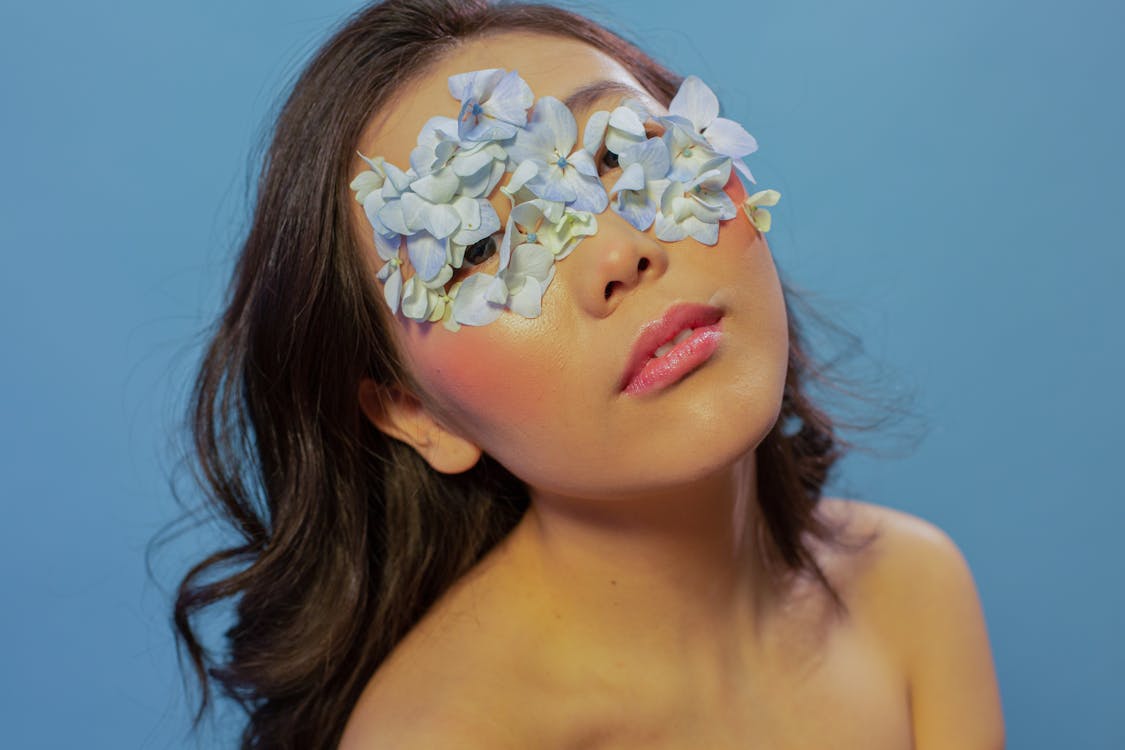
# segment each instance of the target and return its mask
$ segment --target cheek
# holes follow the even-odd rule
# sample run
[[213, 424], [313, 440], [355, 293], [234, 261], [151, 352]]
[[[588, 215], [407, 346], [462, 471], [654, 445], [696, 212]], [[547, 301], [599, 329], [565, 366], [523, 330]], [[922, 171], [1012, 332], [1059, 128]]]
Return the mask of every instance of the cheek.
[[549, 418], [546, 401], [542, 398], [547, 374], [542, 347], [523, 339], [518, 347], [512, 344], [519, 336], [506, 330], [503, 322], [497, 321], [482, 327], [463, 326], [458, 332], [449, 332], [436, 325], [423, 342], [413, 341], [408, 345], [415, 370], [423, 385], [458, 422], [456, 426], [470, 439], [478, 440], [487, 449], [489, 443], [507, 438], [510, 427], [535, 424]]

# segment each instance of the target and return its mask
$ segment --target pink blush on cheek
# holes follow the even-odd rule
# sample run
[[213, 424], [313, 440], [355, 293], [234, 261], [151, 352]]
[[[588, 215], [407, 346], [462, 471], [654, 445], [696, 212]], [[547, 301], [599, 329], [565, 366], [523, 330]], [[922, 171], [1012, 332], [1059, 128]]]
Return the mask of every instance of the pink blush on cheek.
[[543, 403], [543, 364], [534, 347], [513, 347], [509, 340], [513, 332], [504, 330], [503, 321], [496, 321], [485, 327], [464, 326], [457, 332], [446, 331], [438, 325], [421, 337], [411, 337], [406, 344], [417, 376], [428, 391], [461, 418], [482, 428], [489, 429], [491, 423], [525, 422], [547, 417], [541, 414]]

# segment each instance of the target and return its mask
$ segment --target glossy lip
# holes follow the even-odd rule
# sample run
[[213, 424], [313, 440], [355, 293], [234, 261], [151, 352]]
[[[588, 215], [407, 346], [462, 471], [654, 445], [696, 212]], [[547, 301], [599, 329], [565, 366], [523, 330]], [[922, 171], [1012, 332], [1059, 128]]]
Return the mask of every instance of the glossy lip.
[[693, 303], [676, 303], [667, 309], [662, 317], [644, 324], [635, 338], [622, 376], [618, 383], [618, 391], [624, 391], [641, 371], [657, 349], [674, 338], [677, 333], [684, 328], [700, 328], [716, 324], [723, 316], [723, 310], [712, 305]]

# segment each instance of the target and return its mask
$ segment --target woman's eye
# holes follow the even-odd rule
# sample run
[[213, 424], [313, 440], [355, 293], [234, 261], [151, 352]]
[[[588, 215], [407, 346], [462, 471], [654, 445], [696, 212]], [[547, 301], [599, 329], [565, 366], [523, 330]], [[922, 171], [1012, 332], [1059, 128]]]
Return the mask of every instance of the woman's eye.
[[615, 169], [619, 167], [619, 158], [617, 154], [607, 149], [606, 149], [600, 161], [601, 166], [603, 166], [609, 169]]
[[475, 266], [480, 265], [494, 255], [497, 249], [497, 244], [494, 236], [489, 236], [467, 247], [464, 256], [464, 264]]

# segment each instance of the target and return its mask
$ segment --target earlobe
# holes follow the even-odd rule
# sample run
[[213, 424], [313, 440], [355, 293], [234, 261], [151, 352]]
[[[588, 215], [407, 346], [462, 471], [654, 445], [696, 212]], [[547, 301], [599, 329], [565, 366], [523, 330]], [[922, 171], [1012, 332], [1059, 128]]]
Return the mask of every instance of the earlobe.
[[473, 467], [478, 461], [483, 451], [470, 441], [451, 431], [433, 417], [417, 397], [396, 386], [382, 386], [365, 377], [360, 384], [358, 398], [361, 409], [369, 421], [383, 433], [411, 446], [438, 472], [452, 474], [461, 473]]

